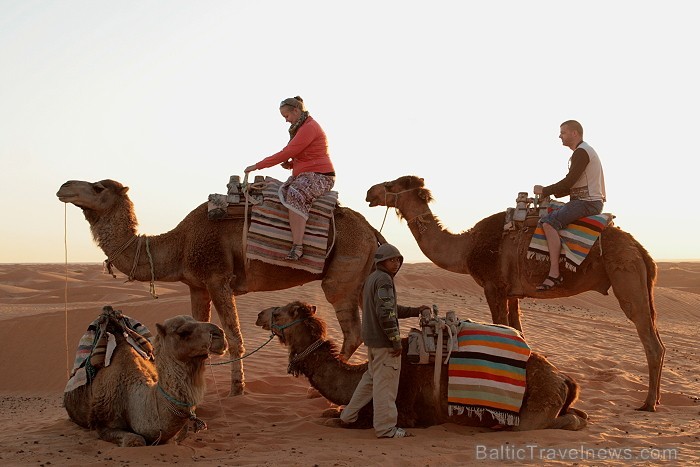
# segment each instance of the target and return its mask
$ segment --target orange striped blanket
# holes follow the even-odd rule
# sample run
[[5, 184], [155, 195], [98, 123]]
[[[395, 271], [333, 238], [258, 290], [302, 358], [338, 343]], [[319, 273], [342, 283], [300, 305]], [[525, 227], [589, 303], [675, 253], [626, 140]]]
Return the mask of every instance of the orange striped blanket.
[[[574, 272], [586, 257], [604, 229], [610, 224], [614, 216], [608, 213], [603, 213], [599, 215], [590, 216], [579, 219], [567, 225], [565, 229], [559, 231], [561, 239], [561, 249], [560, 262], [564, 262], [566, 268]], [[544, 230], [538, 224], [528, 247], [527, 258], [543, 261], [549, 261], [549, 252]]]
[[521, 407], [526, 387], [526, 363], [530, 355], [530, 349], [518, 330], [505, 326], [477, 323], [469, 320], [460, 321], [458, 335], [458, 351], [452, 353], [448, 367], [448, 403], [449, 415], [475, 415], [481, 418], [486, 411], [502, 425], [515, 426], [519, 424], [519, 411]]

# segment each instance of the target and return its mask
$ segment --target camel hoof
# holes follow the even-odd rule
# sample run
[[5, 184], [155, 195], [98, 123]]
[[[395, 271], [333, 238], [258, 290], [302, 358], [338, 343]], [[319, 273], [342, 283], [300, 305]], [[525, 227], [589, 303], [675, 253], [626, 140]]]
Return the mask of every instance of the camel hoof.
[[642, 406], [636, 409], [637, 411], [641, 411], [656, 412], [656, 404], [652, 404], [645, 402]]
[[321, 415], [324, 418], [339, 418], [342, 411], [343, 410], [339, 407], [333, 407], [324, 410]]
[[328, 427], [339, 428], [352, 428], [354, 425], [354, 423], [348, 423], [344, 422], [339, 418], [331, 418], [323, 421], [323, 425]]

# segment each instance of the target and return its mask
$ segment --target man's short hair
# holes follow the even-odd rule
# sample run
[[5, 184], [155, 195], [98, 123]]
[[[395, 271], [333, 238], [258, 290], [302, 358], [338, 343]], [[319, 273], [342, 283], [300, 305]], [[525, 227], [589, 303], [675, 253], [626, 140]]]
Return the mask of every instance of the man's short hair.
[[578, 132], [581, 137], [583, 136], [583, 128], [581, 124], [578, 121], [574, 120], [567, 120], [560, 125], [560, 127], [565, 126], [566, 126]]

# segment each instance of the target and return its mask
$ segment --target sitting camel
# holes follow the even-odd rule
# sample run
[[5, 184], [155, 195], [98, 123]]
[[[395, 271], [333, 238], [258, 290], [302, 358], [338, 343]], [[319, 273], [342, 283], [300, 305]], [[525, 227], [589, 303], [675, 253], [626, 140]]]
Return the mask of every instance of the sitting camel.
[[141, 357], [127, 341], [117, 323], [111, 320], [106, 329], [115, 336], [117, 343], [109, 365], [99, 370], [91, 382], [64, 394], [64, 405], [71, 419], [81, 427], [97, 430], [99, 438], [123, 446], [140, 446], [165, 443], [184, 428], [189, 419], [204, 425], [194, 414], [196, 406], [203, 400], [205, 388], [204, 366], [210, 353], [221, 355], [227, 350], [227, 343], [222, 329], [211, 323], [198, 322], [189, 316], [183, 315], [168, 319], [162, 325], [158, 324], [154, 347], [154, 363]]
[[505, 212], [495, 214], [480, 221], [470, 230], [457, 234], [446, 231], [428, 207], [433, 195], [424, 186], [424, 179], [414, 176], [403, 176], [393, 181], [377, 184], [368, 189], [366, 201], [372, 206], [394, 207], [401, 218], [407, 219], [408, 226], [423, 253], [437, 266], [450, 271], [470, 275], [483, 288], [492, 316], [493, 323], [508, 325], [522, 331], [520, 316], [519, 299], [524, 297], [545, 298], [567, 297], [591, 290], [607, 295], [611, 287], [624, 313], [634, 324], [645, 351], [649, 372], [648, 392], [644, 403], [638, 410], [654, 411], [660, 399], [660, 382], [665, 350], [656, 326], [656, 314], [653, 289], [656, 279], [656, 264], [645, 249], [630, 234], [612, 226], [604, 229], [598, 241], [602, 248], [594, 247], [575, 273], [562, 268], [563, 283], [548, 291], [537, 291], [536, 287], [546, 275], [550, 263], [527, 258], [525, 253], [535, 229], [519, 230], [504, 233]]
[[225, 331], [233, 361], [231, 365], [231, 395], [242, 395], [245, 384], [241, 356], [245, 353], [236, 304], [234, 296], [257, 291], [280, 290], [319, 280], [327, 300], [333, 306], [344, 337], [342, 353], [348, 360], [361, 343], [359, 305], [360, 289], [374, 262], [374, 253], [378, 245], [386, 242], [361, 214], [344, 207], [337, 207], [334, 213], [336, 236], [323, 273], [315, 274], [303, 270], [268, 264], [258, 260], [247, 261], [243, 245], [244, 219], [208, 220], [206, 202], [193, 210], [172, 231], [152, 236], [138, 235], [134, 206], [127, 193], [129, 188], [114, 180], [103, 180], [98, 182], [68, 181], [57, 192], [58, 199], [82, 209], [95, 241], [108, 257], [107, 263], [128, 274], [128, 280], [182, 282], [189, 286], [192, 316], [199, 321], [210, 321], [212, 301]]
[[[295, 375], [304, 374], [312, 386], [331, 402], [338, 405], [346, 405], [350, 400], [355, 389], [367, 367], [367, 363], [359, 364], [349, 364], [340, 357], [335, 344], [326, 339], [326, 323], [315, 314], [316, 306], [296, 301], [283, 306], [265, 309], [258, 314], [256, 325], [273, 332], [289, 350], [289, 361], [288, 372]], [[587, 413], [571, 407], [578, 398], [579, 388], [574, 380], [557, 369], [542, 356], [533, 352], [526, 364], [526, 389], [520, 414], [520, 422], [513, 430], [556, 429], [579, 430], [587, 425]], [[495, 427], [498, 423], [486, 411], [481, 418], [468, 415], [466, 411], [461, 415], [448, 415], [447, 385], [448, 381], [447, 365], [443, 364], [439, 392], [439, 400], [435, 400], [433, 376], [434, 366], [408, 363], [406, 356], [407, 341], [404, 337], [399, 389], [396, 402], [398, 413], [398, 426], [409, 428], [414, 427], [426, 427], [449, 422], [470, 426]], [[349, 426], [355, 428], [370, 428], [372, 424], [372, 404], [368, 403], [362, 410], [357, 421]], [[337, 408], [333, 415], [338, 417], [341, 412]]]

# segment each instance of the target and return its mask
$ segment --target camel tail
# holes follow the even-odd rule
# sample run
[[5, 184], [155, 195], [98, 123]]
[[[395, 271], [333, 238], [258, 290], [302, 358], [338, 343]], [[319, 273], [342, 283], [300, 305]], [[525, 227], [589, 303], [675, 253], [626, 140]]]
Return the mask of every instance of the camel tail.
[[567, 414], [571, 406], [578, 400], [580, 392], [580, 388], [578, 384], [575, 380], [566, 374], [562, 374], [565, 379], [565, 383], [567, 387], [567, 395], [564, 404], [559, 413], [559, 417]]

